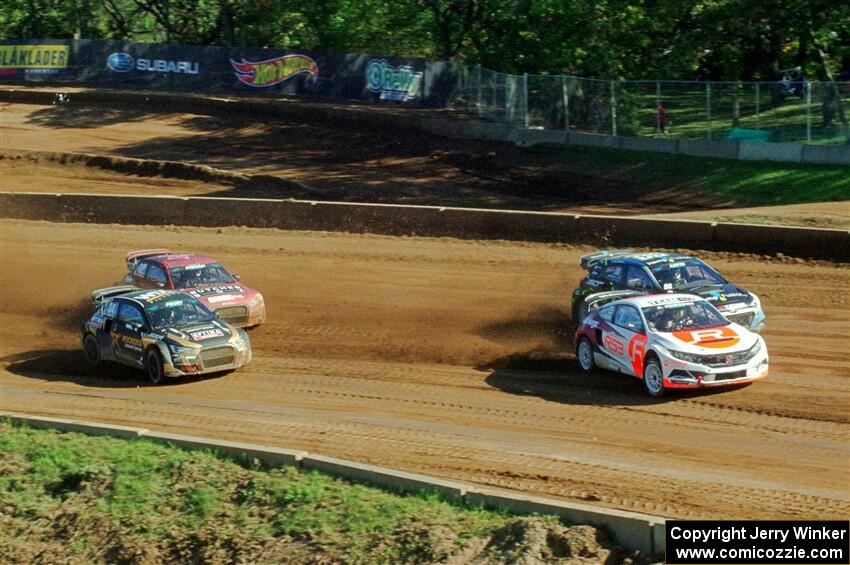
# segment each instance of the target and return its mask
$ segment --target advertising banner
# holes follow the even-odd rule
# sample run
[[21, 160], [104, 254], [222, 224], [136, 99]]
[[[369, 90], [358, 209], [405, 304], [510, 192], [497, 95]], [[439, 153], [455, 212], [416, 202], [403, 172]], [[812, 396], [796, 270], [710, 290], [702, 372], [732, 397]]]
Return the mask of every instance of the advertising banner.
[[305, 96], [416, 106], [446, 106], [456, 87], [457, 75], [454, 65], [415, 58], [389, 57], [282, 49], [176, 45], [90, 40], [0, 40], [0, 81], [60, 81], [120, 88], [150, 88], [164, 91], [219, 92], [268, 95], [273, 94]]

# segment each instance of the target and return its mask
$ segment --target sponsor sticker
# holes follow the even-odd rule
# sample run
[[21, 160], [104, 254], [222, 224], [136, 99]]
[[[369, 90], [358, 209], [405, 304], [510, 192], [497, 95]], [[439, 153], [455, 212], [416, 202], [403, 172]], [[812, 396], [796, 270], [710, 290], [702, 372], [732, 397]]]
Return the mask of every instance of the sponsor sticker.
[[734, 346], [740, 342], [740, 338], [736, 332], [729, 326], [721, 326], [721, 327], [692, 330], [675, 331], [673, 334], [676, 338], [686, 343], [696, 346], [710, 348], [726, 348]]
[[239, 81], [249, 86], [260, 88], [273, 86], [281, 83], [299, 74], [310, 74], [314, 83], [318, 81], [319, 73], [319, 67], [313, 59], [305, 55], [294, 54], [261, 61], [247, 61], [243, 58], [241, 62], [232, 60], [230, 62]]
[[380, 99], [404, 102], [411, 100], [419, 96], [422, 84], [423, 72], [415, 72], [411, 66], [401, 66], [397, 67], [390, 65], [385, 59], [373, 59], [367, 65], [365, 72], [367, 87], [371, 92], [379, 93]]
[[192, 339], [196, 341], [200, 341], [224, 336], [223, 330], [218, 329], [205, 329], [188, 333]]
[[217, 295], [209, 298], [207, 302], [214, 303], [224, 302], [228, 301], [233, 300], [240, 298], [240, 297], [228, 294], [224, 294], [222, 295]]
[[60, 69], [67, 68], [69, 59], [69, 45], [63, 45], [38, 44], [39, 45], [0, 45], [0, 68], [27, 69]]
[[107, 58], [106, 64], [109, 69], [115, 72], [124, 73], [134, 70], [160, 73], [183, 74], [191, 74], [195, 75], [199, 74], [200, 64], [196, 62], [141, 58], [135, 59], [132, 55], [122, 52], [111, 53]]

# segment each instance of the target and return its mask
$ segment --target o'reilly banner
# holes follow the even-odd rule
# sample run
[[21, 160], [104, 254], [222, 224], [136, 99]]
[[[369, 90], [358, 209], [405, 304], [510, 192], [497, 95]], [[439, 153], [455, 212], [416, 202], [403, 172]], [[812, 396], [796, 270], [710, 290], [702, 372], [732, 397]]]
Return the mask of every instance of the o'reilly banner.
[[[282, 94], [434, 106], [445, 106], [457, 82], [455, 68], [452, 64], [421, 59], [303, 51], [284, 49], [236, 48], [80, 40], [1, 40], [0, 45], [0, 81], [51, 79], [118, 87], [138, 87], [199, 92], [223, 91], [245, 93]], [[48, 69], [52, 72], [39, 76], [39, 69]]]

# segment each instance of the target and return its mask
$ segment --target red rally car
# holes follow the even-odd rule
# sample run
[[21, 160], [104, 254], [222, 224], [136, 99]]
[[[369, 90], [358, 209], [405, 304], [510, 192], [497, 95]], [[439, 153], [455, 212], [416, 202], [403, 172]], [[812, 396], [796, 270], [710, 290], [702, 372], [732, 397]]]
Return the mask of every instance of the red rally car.
[[125, 257], [128, 272], [124, 279], [123, 283], [142, 289], [178, 289], [186, 292], [199, 300], [223, 320], [237, 327], [255, 327], [265, 322], [266, 310], [263, 297], [259, 292], [246, 286], [239, 281], [239, 275], [232, 274], [213, 258], [202, 254], [172, 252], [166, 249], [149, 249], [130, 252]]

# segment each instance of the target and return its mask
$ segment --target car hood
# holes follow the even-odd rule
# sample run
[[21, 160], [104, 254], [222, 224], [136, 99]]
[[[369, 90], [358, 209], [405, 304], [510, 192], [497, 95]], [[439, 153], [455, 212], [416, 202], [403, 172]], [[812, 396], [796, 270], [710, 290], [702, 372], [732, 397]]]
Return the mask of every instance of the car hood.
[[229, 284], [207, 285], [183, 290], [198, 299], [211, 309], [216, 309], [225, 306], [229, 306], [247, 304], [256, 296], [257, 292], [239, 283], [233, 283]]
[[739, 309], [744, 305], [748, 305], [752, 300], [752, 296], [749, 292], [734, 285], [727, 283], [723, 287], [713, 286], [688, 290], [687, 292], [701, 297], [710, 303], [721, 312], [732, 311]]
[[749, 350], [758, 340], [758, 336], [737, 324], [731, 323], [727, 325], [697, 330], [666, 332], [660, 332], [653, 334], [661, 344], [668, 349], [703, 355], [708, 355], [722, 353], [730, 353]]
[[225, 323], [220, 320], [213, 320], [213, 321], [167, 328], [158, 330], [169, 340], [180, 346], [189, 347], [197, 346], [206, 347], [222, 345], [228, 342], [233, 338], [235, 331], [230, 325]]

